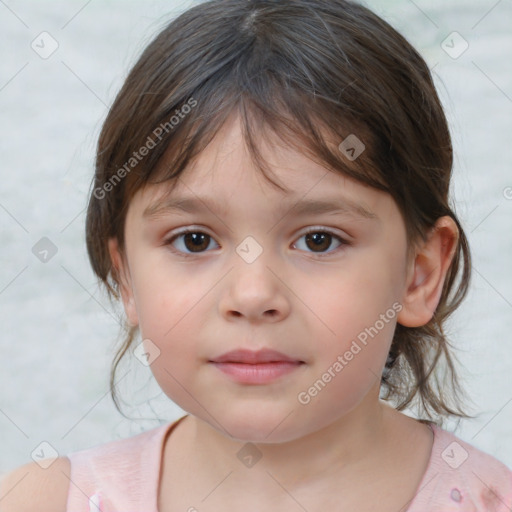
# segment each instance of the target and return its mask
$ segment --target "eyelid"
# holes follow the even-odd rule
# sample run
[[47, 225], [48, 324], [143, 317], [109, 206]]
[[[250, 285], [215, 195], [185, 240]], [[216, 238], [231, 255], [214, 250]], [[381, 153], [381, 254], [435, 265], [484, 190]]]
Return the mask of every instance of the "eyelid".
[[325, 232], [334, 235], [338, 237], [348, 244], [351, 238], [349, 234], [344, 231], [341, 233], [339, 229], [321, 225], [315, 225], [304, 229], [306, 231], [300, 231], [300, 236], [313, 232]]

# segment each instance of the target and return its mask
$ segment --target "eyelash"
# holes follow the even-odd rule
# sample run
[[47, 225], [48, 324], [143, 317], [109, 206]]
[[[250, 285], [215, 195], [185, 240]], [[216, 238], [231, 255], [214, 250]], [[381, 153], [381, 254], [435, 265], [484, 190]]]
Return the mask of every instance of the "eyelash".
[[[332, 231], [324, 228], [313, 227], [308, 229], [306, 232], [302, 233], [299, 239], [311, 233], [318, 233], [327, 234], [338, 240], [340, 244], [338, 247], [331, 251], [323, 253], [308, 252], [319, 257], [326, 257], [336, 252], [345, 246], [349, 246], [352, 244]], [[207, 234], [213, 240], [212, 236], [199, 229], [192, 228], [188, 228], [184, 230], [173, 234], [171, 237], [164, 241], [164, 245], [171, 247], [171, 251], [185, 258], [196, 256], [208, 252], [207, 250], [195, 253], [188, 253], [176, 250], [172, 246], [173, 242], [179, 237], [191, 233]]]

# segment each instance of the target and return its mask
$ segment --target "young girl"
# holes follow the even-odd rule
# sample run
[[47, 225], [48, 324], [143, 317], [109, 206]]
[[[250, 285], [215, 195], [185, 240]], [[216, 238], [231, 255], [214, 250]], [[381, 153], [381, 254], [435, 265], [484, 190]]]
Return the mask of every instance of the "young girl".
[[[189, 414], [175, 421], [144, 433], [15, 470], [2, 482], [2, 512], [209, 512], [222, 510], [271, 511], [504, 512], [512, 509], [512, 473], [505, 465], [441, 428], [445, 417], [467, 417], [443, 325], [465, 297], [470, 279], [470, 254], [465, 234], [448, 200], [453, 152], [445, 117], [426, 63], [401, 35], [368, 9], [345, 0], [214, 0], [195, 6], [170, 23], [147, 48], [127, 78], [108, 115], [99, 140], [95, 175], [87, 216], [87, 244], [92, 267], [113, 297], [122, 299], [127, 319], [127, 336], [114, 361], [110, 383], [115, 404], [116, 367], [129, 349], [150, 368], [164, 393]], [[399, 412], [416, 404], [420, 421]]]

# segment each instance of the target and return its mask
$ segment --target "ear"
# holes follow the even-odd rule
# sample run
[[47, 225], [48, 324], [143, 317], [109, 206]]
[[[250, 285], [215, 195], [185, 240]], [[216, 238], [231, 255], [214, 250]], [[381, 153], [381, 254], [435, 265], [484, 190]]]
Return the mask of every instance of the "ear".
[[108, 242], [108, 248], [113, 267], [115, 279], [118, 285], [127, 319], [130, 326], [134, 327], [138, 325], [138, 319], [130, 275], [128, 265], [119, 248], [118, 240], [115, 238], [110, 238]]
[[451, 217], [446, 216], [438, 219], [435, 225], [430, 231], [427, 239], [416, 251], [410, 263], [403, 298], [401, 302], [403, 307], [397, 318], [398, 323], [406, 327], [417, 327], [425, 325], [431, 320], [439, 302], [443, 289], [444, 282], [454, 256], [457, 245], [459, 233], [456, 225]]

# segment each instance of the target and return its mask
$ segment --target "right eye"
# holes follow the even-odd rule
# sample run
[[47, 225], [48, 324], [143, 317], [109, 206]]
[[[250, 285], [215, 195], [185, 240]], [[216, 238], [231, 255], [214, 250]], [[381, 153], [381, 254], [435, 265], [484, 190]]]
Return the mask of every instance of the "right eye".
[[[186, 257], [204, 252], [210, 245], [213, 239], [210, 235], [196, 229], [191, 229], [189, 228], [175, 234], [164, 243], [172, 247], [172, 251]], [[182, 246], [176, 249], [176, 245]], [[186, 252], [187, 249], [191, 252]], [[174, 244], [176, 240], [178, 243]]]

